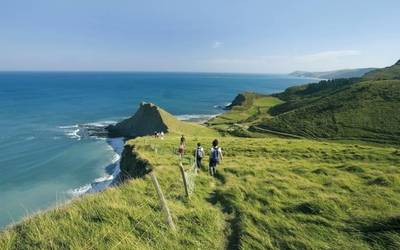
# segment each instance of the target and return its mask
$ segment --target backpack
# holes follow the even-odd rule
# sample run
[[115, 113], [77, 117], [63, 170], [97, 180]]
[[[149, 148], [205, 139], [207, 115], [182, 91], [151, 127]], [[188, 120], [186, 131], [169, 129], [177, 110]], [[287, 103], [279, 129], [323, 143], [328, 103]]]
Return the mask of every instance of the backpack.
[[203, 151], [201, 147], [198, 147], [196, 150], [196, 157], [200, 159], [204, 158], [203, 157]]
[[218, 147], [214, 147], [211, 153], [211, 161], [216, 162], [214, 163], [219, 163], [220, 159], [219, 153], [219, 149]]

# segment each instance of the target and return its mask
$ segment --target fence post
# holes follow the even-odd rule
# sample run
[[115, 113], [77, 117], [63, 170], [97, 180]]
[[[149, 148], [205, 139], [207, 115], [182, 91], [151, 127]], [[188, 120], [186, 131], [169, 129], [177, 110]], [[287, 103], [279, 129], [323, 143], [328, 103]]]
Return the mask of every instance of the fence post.
[[181, 161], [179, 164], [180, 171], [182, 176], [184, 187], [185, 193], [188, 198], [189, 196], [189, 194], [188, 185], [185, 172]]
[[176, 229], [176, 228], [174, 224], [168, 207], [164, 196], [162, 192], [161, 188], [155, 175], [152, 170], [152, 172], [150, 172], [150, 175], [157, 192], [159, 200], [160, 200], [160, 204], [162, 208], [164, 215], [166, 223], [170, 226], [171, 229], [175, 231]]

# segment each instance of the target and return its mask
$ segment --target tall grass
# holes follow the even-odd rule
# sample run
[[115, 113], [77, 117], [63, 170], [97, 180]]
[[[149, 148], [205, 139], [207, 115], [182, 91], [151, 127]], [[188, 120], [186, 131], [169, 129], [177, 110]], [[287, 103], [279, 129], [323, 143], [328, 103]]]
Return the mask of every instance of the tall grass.
[[[365, 144], [322, 142], [308, 140], [270, 139], [258, 139], [227, 137], [220, 138], [225, 157], [218, 169], [217, 178], [209, 177], [205, 167], [195, 179], [195, 191], [189, 200], [185, 197], [178, 165], [178, 158], [174, 151], [179, 141], [179, 136], [167, 135], [164, 140], [145, 137], [127, 142], [135, 145], [141, 157], [148, 159], [157, 175], [178, 229], [174, 234], [165, 224], [154, 187], [148, 177], [129, 181], [119, 187], [111, 188], [101, 193], [85, 196], [57, 209], [30, 217], [21, 223], [2, 232], [0, 238], [0, 249], [195, 249], [350, 249], [395, 249], [400, 247], [399, 229], [400, 225], [400, 158], [399, 149], [388, 146], [383, 147]], [[193, 149], [199, 141], [207, 148], [214, 137], [194, 136], [187, 135], [187, 154]], [[185, 155], [184, 163], [187, 167], [191, 157]]]

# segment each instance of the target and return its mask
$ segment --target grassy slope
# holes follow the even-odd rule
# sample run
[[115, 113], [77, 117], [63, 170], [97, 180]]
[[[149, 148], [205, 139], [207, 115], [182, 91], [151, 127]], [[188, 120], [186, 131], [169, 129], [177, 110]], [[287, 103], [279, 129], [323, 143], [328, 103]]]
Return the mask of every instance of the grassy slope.
[[381, 69], [375, 70], [368, 73], [363, 77], [366, 80], [400, 80], [400, 59], [395, 65]]
[[[182, 197], [182, 188], [179, 182], [177, 168], [163, 168], [159, 165], [167, 166], [176, 160], [175, 155], [169, 154], [157, 160], [152, 159], [162, 187], [168, 201], [179, 231], [175, 234], [167, 228], [164, 223], [155, 190], [149, 178], [132, 180], [117, 188], [111, 188], [99, 194], [89, 195], [74, 201], [66, 206], [33, 217], [2, 233], [0, 237], [0, 249], [138, 249], [171, 249], [177, 247], [182, 250], [187, 247], [193, 249], [204, 248], [215, 249], [221, 249], [224, 242], [223, 233], [223, 219], [217, 208], [210, 206], [204, 200], [208, 194], [206, 185], [202, 188], [198, 188], [197, 195], [189, 203]], [[143, 143], [143, 153], [146, 157], [150, 157]], [[206, 176], [198, 179], [208, 183]], [[208, 232], [218, 232], [213, 234]]]
[[274, 117], [266, 116], [257, 126], [262, 128], [310, 137], [361, 139], [377, 141], [383, 141], [396, 142], [400, 141], [400, 118], [399, 114], [400, 106], [400, 79], [400, 64], [371, 72], [361, 79], [343, 79], [332, 81], [324, 81], [317, 84], [306, 85], [290, 88], [276, 96], [286, 101], [285, 103], [272, 107], [269, 112]]
[[[179, 135], [168, 135], [165, 140], [143, 137], [127, 142], [135, 145], [140, 155], [152, 164], [162, 186], [178, 229], [176, 233], [170, 232], [164, 224], [155, 191], [149, 178], [132, 180], [117, 188], [112, 188], [99, 194], [89, 195], [74, 201], [68, 205], [33, 217], [2, 233], [0, 237], [0, 249], [51, 248], [65, 248], [106, 249], [114, 248], [157, 249], [222, 249], [226, 247], [249, 249], [283, 248], [302, 249], [354, 248], [358, 249], [400, 247], [400, 237], [398, 231], [400, 220], [398, 208], [400, 204], [400, 152], [397, 148], [284, 139], [258, 139], [227, 137], [220, 138], [225, 152], [225, 157], [217, 179], [211, 178], [203, 171], [195, 179], [195, 193], [189, 201], [184, 198], [177, 163], [177, 157], [173, 152], [179, 140]], [[198, 140], [206, 145], [215, 137], [199, 136], [187, 136], [188, 148], [193, 148]], [[189, 167], [189, 158], [185, 158], [185, 166]]]
[[195, 136], [218, 136], [219, 134], [214, 130], [206, 127], [199, 124], [188, 122], [182, 122], [178, 120], [172, 115], [164, 110], [160, 108], [159, 109], [160, 115], [163, 121], [166, 125], [168, 128], [169, 133], [174, 134], [189, 134]]
[[247, 99], [242, 105], [237, 106], [233, 106], [231, 110], [214, 118], [207, 122], [208, 126], [223, 132], [228, 132], [231, 134], [241, 136], [263, 136], [246, 130], [252, 125], [262, 121], [260, 120], [265, 117], [269, 117], [268, 111], [270, 108], [283, 102], [283, 101], [275, 97], [270, 96], [258, 95], [254, 95], [254, 93], [245, 93], [241, 94]]
[[396, 141], [400, 140], [400, 116], [392, 115], [399, 112], [400, 104], [400, 88], [400, 81], [392, 81], [368, 81], [357, 83], [348, 87], [343, 88], [333, 95], [328, 95], [314, 101], [310, 104], [301, 106], [292, 110], [279, 114], [271, 119], [267, 119], [260, 125], [265, 127], [305, 136], [335, 138], [359, 138], [377, 140], [387, 140]]

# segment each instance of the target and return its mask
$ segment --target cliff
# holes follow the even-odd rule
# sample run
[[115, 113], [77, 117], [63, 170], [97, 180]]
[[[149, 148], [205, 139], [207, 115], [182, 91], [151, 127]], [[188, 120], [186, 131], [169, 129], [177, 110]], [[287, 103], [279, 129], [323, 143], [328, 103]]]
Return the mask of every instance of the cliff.
[[133, 116], [114, 125], [111, 125], [106, 128], [108, 130], [110, 137], [123, 137], [132, 138], [140, 136], [150, 135], [154, 133], [155, 131], [159, 132], [163, 131], [164, 133], [168, 132], [168, 128], [163, 119], [160, 113], [160, 109], [155, 105], [151, 103], [146, 103], [142, 102], [139, 107], [137, 111]]
[[120, 175], [120, 179], [123, 180], [131, 178], [139, 178], [144, 176], [149, 173], [152, 169], [152, 167], [147, 160], [141, 158], [136, 150], [134, 145], [126, 144], [122, 153], [122, 154], [120, 165], [120, 169], [121, 171]]

